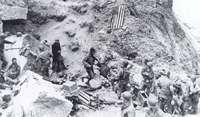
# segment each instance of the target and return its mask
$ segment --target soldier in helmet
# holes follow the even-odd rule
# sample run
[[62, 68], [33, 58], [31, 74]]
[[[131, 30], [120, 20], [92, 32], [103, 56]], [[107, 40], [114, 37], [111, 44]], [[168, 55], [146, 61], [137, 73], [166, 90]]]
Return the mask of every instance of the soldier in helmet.
[[122, 93], [123, 104], [121, 110], [121, 115], [122, 113], [121, 117], [136, 117], [135, 108], [133, 104], [132, 95], [130, 91], [124, 91], [126, 92]]
[[95, 62], [98, 62], [98, 59], [95, 57], [96, 51], [94, 48], [90, 48], [90, 50], [89, 55], [84, 58], [83, 63], [83, 64], [85, 68], [87, 73], [88, 73], [89, 79], [87, 83], [89, 84], [90, 80], [94, 78], [95, 74], [94, 72], [94, 68], [93, 68], [95, 64]]
[[147, 94], [147, 95], [151, 92], [152, 86], [154, 79], [154, 73], [151, 65], [150, 65], [148, 60], [145, 60], [144, 63], [145, 64], [144, 68], [143, 68], [141, 73], [143, 77], [143, 88], [142, 88]]
[[160, 108], [159, 110], [158, 104], [158, 100], [156, 96], [151, 94], [149, 96], [148, 103], [149, 107], [146, 113], [145, 112], [145, 117], [165, 117], [164, 114], [164, 113]]
[[190, 87], [190, 91], [189, 95], [190, 103], [192, 107], [191, 110], [193, 111], [190, 113], [194, 114], [197, 114], [198, 112], [198, 108], [200, 93], [200, 88], [199, 79], [194, 79], [192, 87]]
[[[172, 82], [169, 78], [169, 77], [165, 75], [161, 75], [156, 81], [156, 88], [159, 101], [159, 105], [162, 111], [167, 112], [171, 112], [171, 108], [170, 105], [171, 107], [172, 93], [171, 91], [172, 87]], [[165, 108], [168, 107], [168, 109]]]
[[175, 81], [172, 86], [171, 91], [173, 96], [172, 99], [172, 103], [171, 101], [172, 106], [173, 114], [179, 114], [184, 115], [185, 113], [184, 114], [183, 101], [183, 93], [182, 84], [183, 84], [179, 79]]
[[128, 89], [130, 84], [128, 83], [130, 83], [129, 79], [130, 75], [130, 71], [129, 73], [128, 68], [129, 63], [127, 62], [123, 62], [122, 70], [119, 75], [117, 89], [118, 95], [120, 99], [122, 93]]

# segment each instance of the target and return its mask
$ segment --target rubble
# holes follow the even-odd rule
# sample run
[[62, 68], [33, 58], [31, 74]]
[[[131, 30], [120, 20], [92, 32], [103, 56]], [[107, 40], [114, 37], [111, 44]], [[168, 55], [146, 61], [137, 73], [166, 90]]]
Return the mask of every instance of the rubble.
[[[39, 45], [41, 40], [47, 40], [50, 44], [56, 39], [60, 40], [62, 48], [62, 54], [65, 60], [65, 64], [69, 65], [68, 71], [57, 74], [52, 73], [50, 77], [44, 78], [35, 73], [29, 71], [22, 74], [21, 78], [27, 77], [22, 84], [21, 89], [13, 96], [9, 105], [5, 104], [6, 111], [4, 113], [8, 114], [12, 113], [10, 117], [22, 117], [24, 112], [27, 115], [33, 114], [38, 117], [57, 117], [55, 116], [63, 117], [67, 116], [71, 110], [72, 104], [68, 101], [66, 97], [78, 96], [81, 101], [80, 107], [85, 107], [80, 109], [77, 114], [82, 117], [97, 116], [101, 117], [120, 116], [120, 101], [110, 85], [112, 80], [117, 80], [123, 62], [126, 61], [132, 66], [129, 70], [130, 74], [130, 86], [138, 85], [137, 88], [141, 89], [143, 77], [140, 75], [142, 69], [144, 60], [148, 59], [152, 61], [155, 76], [158, 77], [163, 68], [167, 69], [172, 72], [171, 75], [173, 79], [178, 74], [185, 78], [189, 74], [195, 74], [198, 69], [199, 58], [190, 41], [182, 28], [170, 9], [172, 8], [172, 0], [134, 0], [133, 4], [128, 4], [128, 10], [121, 11], [122, 15], [118, 14], [118, 20], [122, 20], [115, 30], [111, 30], [112, 18], [112, 11], [116, 5], [115, 0], [110, 1], [102, 0], [97, 2], [89, 0], [84, 1], [80, 0], [69, 0], [65, 1], [59, 0], [30, 0], [30, 11], [28, 14], [28, 20], [37, 25], [36, 28], [37, 30], [31, 33], [36, 35], [19, 36], [15, 39], [23, 38], [23, 42], [22, 46], [20, 45], [21, 55], [27, 59], [29, 63], [33, 63], [38, 52]], [[87, 78], [86, 73], [83, 67], [82, 62], [83, 58], [86, 54], [90, 47], [95, 47], [97, 51], [97, 57], [102, 64], [107, 55], [110, 60], [105, 69], [98, 66], [94, 68], [96, 74], [95, 78], [90, 81], [88, 86], [82, 78]], [[139, 92], [141, 107], [147, 102], [145, 93]], [[144, 117], [145, 109], [137, 107], [136, 116]], [[30, 50], [34, 53], [34, 58], [27, 57], [27, 53], [26, 46], [30, 46]], [[108, 79], [104, 78], [100, 72], [104, 71], [111, 72], [103, 76], [108, 75]], [[31, 65], [27, 63], [25, 69], [26, 72]], [[15, 55], [19, 51], [12, 51]], [[23, 60], [19, 57], [22, 66]], [[21, 100], [25, 97], [28, 100]], [[104, 83], [109, 84], [105, 86]]]
[[71, 37], [75, 37], [76, 33], [72, 31], [66, 31], [65, 33], [68, 37], [73, 38]]
[[[7, 116], [14, 117], [23, 117], [24, 115], [28, 116], [49, 117], [57, 117], [58, 115], [61, 117], [65, 117], [70, 113], [72, 106], [71, 102], [65, 99], [61, 92], [58, 92], [56, 89], [62, 88], [61, 87], [54, 85], [47, 81], [43, 80], [41, 76], [30, 71], [25, 72], [21, 77], [21, 81], [16, 89], [19, 90], [19, 94], [13, 97], [9, 107], [3, 112], [2, 117], [9, 117]], [[34, 89], [34, 92], [29, 90]], [[21, 103], [22, 101], [23, 99], [23, 103]]]
[[76, 5], [75, 7], [75, 5], [71, 7], [73, 10], [82, 15], [86, 13], [87, 13], [88, 7], [89, 5], [85, 3], [85, 4], [80, 5]]
[[80, 46], [78, 42], [73, 42], [69, 45], [69, 49], [73, 52], [75, 52], [79, 50], [80, 48]]

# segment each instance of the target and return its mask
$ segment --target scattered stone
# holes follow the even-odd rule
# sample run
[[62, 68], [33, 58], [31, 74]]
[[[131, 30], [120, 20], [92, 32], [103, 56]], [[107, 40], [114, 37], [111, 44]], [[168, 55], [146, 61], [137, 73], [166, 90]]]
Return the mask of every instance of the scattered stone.
[[16, 36], [19, 37], [23, 36], [22, 35], [22, 32], [17, 32]]
[[4, 102], [1, 106], [2, 109], [4, 109], [8, 108], [8, 103], [6, 103]]
[[174, 22], [173, 27], [175, 36], [181, 39], [185, 38], [186, 36], [184, 31], [180, 26], [179, 24], [175, 23]]
[[94, 33], [95, 28], [93, 24], [91, 23], [85, 22], [79, 25], [81, 26], [79, 27], [83, 28], [88, 27], [88, 32], [92, 33], [93, 31]]
[[28, 18], [32, 23], [40, 25], [48, 23], [48, 17], [44, 16], [42, 16], [42, 14], [31, 11], [29, 11], [28, 14]]
[[41, 40], [40, 37], [40, 35], [35, 33], [33, 33], [32, 36], [39, 41]]
[[93, 24], [91, 23], [89, 23], [88, 32], [93, 33], [95, 29]]
[[101, 76], [97, 75], [96, 74], [94, 79], [90, 80], [89, 84], [92, 89], [97, 89], [101, 88], [102, 84], [103, 83], [101, 79], [102, 79]]
[[135, 59], [138, 55], [138, 53], [136, 52], [129, 52], [131, 53], [127, 53], [129, 54], [127, 55], [129, 60]]
[[76, 33], [72, 31], [66, 31], [65, 33], [67, 36], [73, 38], [71, 37], [75, 37]]
[[65, 15], [55, 16], [56, 15], [52, 16], [51, 15], [50, 19], [53, 19], [58, 22], [62, 22], [66, 17]]
[[165, 8], [169, 8], [172, 9], [173, 5], [173, 0], [156, 0], [157, 4], [160, 5]]
[[3, 101], [7, 103], [9, 103], [11, 100], [11, 95], [4, 95], [2, 98]]
[[69, 96], [78, 95], [79, 91], [78, 85], [74, 82], [70, 81], [67, 81], [63, 84], [62, 89], [64, 91], [64, 95], [67, 96]]
[[69, 49], [74, 52], [78, 51], [80, 48], [80, 44], [77, 42], [73, 42], [69, 45]]
[[75, 6], [72, 6], [71, 8], [78, 13], [82, 15], [86, 13], [87, 13], [88, 7], [90, 5], [86, 4], [85, 4], [78, 6], [79, 5]]

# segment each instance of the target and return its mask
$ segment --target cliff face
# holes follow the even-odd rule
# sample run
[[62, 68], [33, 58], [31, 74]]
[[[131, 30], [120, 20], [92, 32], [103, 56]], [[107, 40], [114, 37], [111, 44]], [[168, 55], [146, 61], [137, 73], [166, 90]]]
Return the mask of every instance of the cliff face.
[[[97, 44], [113, 50], [123, 56], [126, 56], [131, 53], [136, 52], [138, 53], [138, 59], [140, 64], [145, 59], [153, 60], [155, 64], [159, 63], [168, 64], [173, 67], [178, 66], [182, 69], [189, 73], [196, 74], [199, 68], [198, 65], [198, 58], [197, 54], [190, 41], [188, 36], [179, 24], [175, 17], [172, 9], [173, 5], [173, 0], [123, 0], [125, 1], [115, 0], [84, 1], [82, 0], [70, 0], [65, 2], [60, 0], [55, 1], [51, 0], [44, 1], [34, 0], [30, 0], [29, 5], [29, 10], [37, 16], [39, 12], [41, 17], [64, 16], [65, 20], [58, 24], [61, 29], [56, 30], [57, 34], [60, 33], [65, 30], [69, 30], [77, 34], [74, 38], [76, 38], [79, 42], [83, 48], [88, 48], [85, 45], [89, 43], [83, 43], [83, 40], [86, 40], [92, 43], [91, 46]], [[112, 24], [113, 13], [117, 11], [116, 9], [120, 4], [118, 3], [123, 3], [125, 6], [125, 12], [123, 24], [122, 28], [118, 30], [112, 30], [110, 34], [111, 23]], [[58, 38], [55, 36], [40, 35], [44, 38], [48, 38], [51, 40], [55, 40], [52, 38]], [[46, 31], [42, 31], [44, 35], [44, 33], [55, 33], [54, 29]], [[89, 32], [85, 32], [85, 28], [89, 28]], [[63, 36], [58, 36], [62, 40]], [[35, 19], [35, 16], [32, 17], [31, 19]], [[70, 30], [66, 27], [71, 27]], [[68, 43], [66, 40], [63, 42]]]
[[[167, 63], [170, 64], [176, 64], [182, 68], [189, 73], [195, 74], [199, 70], [198, 61], [198, 56], [189, 39], [187, 35], [181, 27], [179, 23], [176, 19], [172, 10], [172, 6], [173, 0], [150, 0], [152, 1], [146, 0], [137, 0], [132, 2], [131, 2], [126, 6], [130, 9], [133, 8], [137, 13], [137, 15], [131, 15], [128, 13], [126, 14], [124, 23], [123, 30], [114, 31], [111, 35], [113, 38], [106, 40], [110, 40], [113, 49], [124, 55], [126, 55], [132, 51], [134, 52], [138, 52], [140, 59], [149, 59], [154, 61]], [[133, 4], [135, 4], [131, 6], [127, 6]]]
[[[12, 0], [2, 0], [0, 4], [7, 7], [9, 9], [17, 7], [17, 10], [12, 10], [11, 12], [5, 13], [10, 10], [0, 10], [1, 19], [26, 19], [27, 10], [24, 10], [24, 6], [29, 8], [28, 19], [32, 22], [28, 24], [37, 24], [37, 27], [31, 28], [37, 30], [47, 24], [50, 28], [46, 30], [40, 30], [39, 34], [43, 40], [48, 38], [51, 41], [58, 38], [65, 43], [69, 44], [72, 40], [66, 40], [65, 32], [75, 33], [74, 40], [79, 43], [83, 50], [79, 51], [82, 56], [84, 52], [88, 47], [93, 46], [100, 48], [104, 47], [118, 53], [122, 56], [126, 56], [131, 53], [137, 52], [138, 54], [137, 58], [139, 64], [146, 59], [152, 60], [155, 64], [159, 63], [168, 64], [173, 67], [177, 66], [189, 73], [195, 74], [199, 70], [198, 61], [198, 56], [195, 49], [194, 49], [186, 32], [182, 28], [174, 15], [172, 8], [173, 6], [173, 0], [102, 0], [95, 1], [93, 0], [70, 0], [66, 1], [60, 0], [30, 0], [25, 2], [22, 0], [18, 1]], [[116, 9], [121, 4], [125, 4], [123, 23], [122, 27], [117, 30], [110, 30], [113, 18], [113, 13], [118, 12]], [[69, 64], [71, 62], [80, 64], [82, 57], [72, 55], [78, 61], [69, 60]], [[56, 20], [56, 25], [51, 25], [49, 19]], [[64, 53], [66, 56], [68, 53]]]

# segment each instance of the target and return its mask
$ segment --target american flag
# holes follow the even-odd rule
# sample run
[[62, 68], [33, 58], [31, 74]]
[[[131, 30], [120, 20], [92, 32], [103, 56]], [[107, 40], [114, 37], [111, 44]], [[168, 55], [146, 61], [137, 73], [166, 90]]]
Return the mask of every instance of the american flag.
[[125, 10], [126, 6], [125, 5], [116, 6], [119, 7], [117, 9], [117, 13], [115, 14], [113, 14], [111, 24], [111, 29], [118, 29], [122, 27], [124, 22]]

